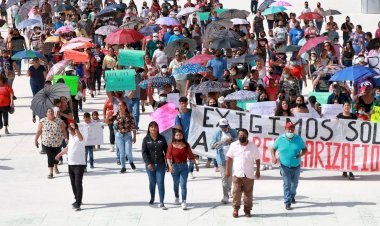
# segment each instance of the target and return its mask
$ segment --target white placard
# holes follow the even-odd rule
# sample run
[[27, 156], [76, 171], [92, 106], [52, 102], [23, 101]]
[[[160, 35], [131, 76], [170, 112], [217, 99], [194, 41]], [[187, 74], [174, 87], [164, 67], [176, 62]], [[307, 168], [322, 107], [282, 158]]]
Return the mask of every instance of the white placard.
[[336, 119], [336, 116], [340, 113], [342, 113], [343, 109], [343, 105], [341, 104], [322, 104], [321, 108], [322, 118], [335, 119]]
[[100, 145], [104, 144], [103, 132], [102, 123], [98, 122], [92, 122], [89, 124], [82, 123], [78, 125], [79, 127], [80, 132], [83, 134], [87, 134], [87, 136], [85, 140], [86, 142], [86, 146]]
[[170, 102], [175, 104], [176, 108], [179, 108], [179, 93], [170, 93], [168, 94], [167, 95], [167, 100], [168, 104]]
[[266, 101], [262, 102], [248, 103], [246, 105], [248, 111], [249, 109], [250, 113], [257, 115], [274, 116], [276, 108], [276, 101]]

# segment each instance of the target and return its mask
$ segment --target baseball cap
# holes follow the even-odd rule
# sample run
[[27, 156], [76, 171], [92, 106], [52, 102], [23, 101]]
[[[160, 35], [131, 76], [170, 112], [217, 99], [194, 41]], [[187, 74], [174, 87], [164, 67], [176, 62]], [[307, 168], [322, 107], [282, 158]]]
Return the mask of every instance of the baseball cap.
[[158, 33], [153, 33], [153, 37], [158, 37]]
[[70, 71], [74, 71], [74, 69], [70, 66], [66, 66], [65, 68], [65, 72]]
[[285, 126], [285, 129], [292, 128], [290, 127], [295, 127], [295, 125], [291, 122], [287, 122]]
[[223, 118], [221, 119], [220, 119], [219, 123], [219, 127], [222, 128], [227, 128], [229, 125], [229, 123], [227, 119]]

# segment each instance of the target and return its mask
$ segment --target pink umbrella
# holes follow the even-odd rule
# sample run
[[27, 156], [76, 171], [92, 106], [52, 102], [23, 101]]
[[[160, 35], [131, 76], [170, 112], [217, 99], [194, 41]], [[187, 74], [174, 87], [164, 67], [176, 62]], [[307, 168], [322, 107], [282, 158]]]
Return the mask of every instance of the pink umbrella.
[[70, 43], [79, 42], [92, 42], [92, 39], [91, 38], [81, 37], [77, 37], [72, 39], [68, 42]]
[[202, 64], [200, 65], [205, 66], [209, 60], [213, 59], [214, 57], [213, 55], [203, 54], [199, 54], [201, 55], [197, 55], [193, 57], [187, 61], [186, 60], [186, 64]]
[[87, 42], [76, 42], [70, 43], [71, 42], [64, 44], [60, 50], [60, 52], [63, 52], [67, 50], [80, 49], [92, 48], [94, 45], [93, 43]]
[[72, 60], [62, 60], [52, 66], [47, 75], [46, 80], [52, 81], [51, 80], [55, 74], [56, 75], [64, 74], [64, 71], [65, 67], [71, 64]]
[[64, 33], [68, 33], [73, 31], [73, 28], [70, 26], [66, 26], [68, 25], [64, 26], [63, 26], [56, 30], [54, 34]]
[[293, 5], [285, 1], [277, 1], [279, 2], [275, 2], [270, 5], [272, 6], [291, 6]]
[[327, 36], [320, 36], [322, 37], [318, 37], [310, 39], [304, 44], [300, 50], [299, 49], [298, 55], [300, 55], [310, 50], [319, 44], [329, 39]]

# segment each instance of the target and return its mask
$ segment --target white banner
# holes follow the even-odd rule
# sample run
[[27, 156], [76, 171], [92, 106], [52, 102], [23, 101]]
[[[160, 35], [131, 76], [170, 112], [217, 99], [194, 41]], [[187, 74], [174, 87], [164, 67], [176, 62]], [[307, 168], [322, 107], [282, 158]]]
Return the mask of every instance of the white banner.
[[277, 137], [285, 132], [285, 125], [287, 121], [292, 121], [296, 126], [296, 133], [302, 136], [306, 143], [308, 151], [303, 158], [302, 167], [332, 170], [361, 171], [380, 172], [380, 129], [378, 124], [366, 121], [352, 120], [323, 119], [307, 118], [283, 117], [271, 117], [255, 115], [245, 112], [202, 106], [198, 106], [192, 109], [192, 114], [188, 141], [194, 153], [213, 158], [215, 157], [215, 150], [211, 150], [210, 143], [213, 135], [218, 128], [218, 123], [221, 118], [227, 118], [232, 128], [246, 128], [249, 132], [249, 139], [255, 142], [262, 154], [262, 162], [269, 163], [271, 158], [270, 149], [274, 141]]

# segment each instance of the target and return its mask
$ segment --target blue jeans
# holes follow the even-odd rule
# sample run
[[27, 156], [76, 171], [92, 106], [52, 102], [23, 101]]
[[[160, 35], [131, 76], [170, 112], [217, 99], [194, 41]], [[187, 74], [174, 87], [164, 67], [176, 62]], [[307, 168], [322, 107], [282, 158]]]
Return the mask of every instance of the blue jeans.
[[217, 163], [216, 159], [208, 158], [207, 161], [210, 162], [212, 161], [214, 165], [214, 167], [218, 168], [216, 167], [218, 167], [218, 163]]
[[353, 48], [356, 56], [357, 55], [359, 54], [361, 50], [361, 46], [359, 45], [354, 45], [352, 46]]
[[321, 33], [321, 29], [323, 24], [323, 21], [315, 21], [316, 26], [319, 32], [319, 35]]
[[44, 84], [38, 84], [30, 82], [30, 84], [33, 96], [35, 96], [40, 90], [44, 88]]
[[135, 123], [136, 128], [137, 130], [139, 129], [138, 124], [139, 126], [140, 108], [140, 99], [138, 98], [133, 98], [128, 100], [128, 108], [131, 113], [132, 113]]
[[295, 198], [300, 175], [300, 166], [296, 167], [288, 167], [281, 164], [280, 171], [281, 174], [283, 179], [284, 199], [284, 203], [287, 204], [291, 204], [292, 199]]
[[[18, 67], [18, 70], [21, 70], [21, 62], [23, 61], [19, 60], [15, 60], [16, 63]], [[17, 53], [21, 51], [23, 51], [25, 50], [21, 50], [19, 51], [12, 51], [12, 56]]]
[[164, 180], [165, 182], [165, 175], [166, 167], [165, 163], [160, 163], [162, 164], [152, 164], [153, 168], [153, 171], [150, 171], [146, 164], [146, 171], [148, 175], [149, 179], [149, 187], [151, 198], [153, 201], [155, 198], [155, 189], [157, 184], [160, 199], [160, 203], [164, 203], [165, 191]]
[[178, 198], [179, 198], [179, 185], [181, 185], [181, 189], [182, 201], [186, 201], [187, 191], [187, 181], [189, 169], [187, 164], [185, 163], [180, 163], [178, 164], [173, 164], [173, 169], [172, 178], [173, 176], [174, 189], [175, 197]]
[[94, 146], [85, 146], [86, 160], [86, 164], [88, 161], [88, 157], [89, 159], [90, 165], [92, 166], [94, 162], [93, 151]]
[[116, 132], [115, 137], [115, 141], [117, 149], [118, 147], [119, 153], [119, 158], [123, 169], [124, 167], [125, 169], [126, 161], [126, 156], [127, 156], [130, 163], [134, 162], [133, 161], [132, 150], [132, 137], [131, 133], [121, 134], [123, 133]]

